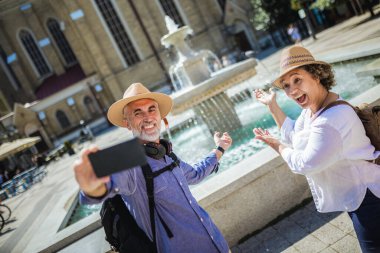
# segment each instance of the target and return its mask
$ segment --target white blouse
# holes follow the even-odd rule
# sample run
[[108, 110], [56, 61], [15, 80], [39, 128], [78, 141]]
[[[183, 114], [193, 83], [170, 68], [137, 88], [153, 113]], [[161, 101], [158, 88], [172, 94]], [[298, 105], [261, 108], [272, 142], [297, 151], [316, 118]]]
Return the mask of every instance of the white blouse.
[[296, 122], [287, 117], [281, 128], [281, 141], [289, 146], [280, 153], [292, 171], [306, 176], [318, 212], [349, 211], [354, 211], [359, 207], [364, 198], [367, 187], [379, 198], [380, 196], [380, 166], [366, 161], [375, 159], [380, 155], [380, 151], [376, 151], [366, 134], [362, 123], [352, 108], [347, 105], [338, 105], [327, 110], [315, 119], [311, 117], [311, 110], [303, 110]]

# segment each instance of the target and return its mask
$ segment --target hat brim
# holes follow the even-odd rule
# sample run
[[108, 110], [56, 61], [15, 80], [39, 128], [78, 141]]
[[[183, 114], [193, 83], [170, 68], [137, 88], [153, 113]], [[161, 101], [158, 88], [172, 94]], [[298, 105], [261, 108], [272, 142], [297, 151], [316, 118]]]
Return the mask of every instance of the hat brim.
[[171, 111], [173, 104], [172, 98], [170, 96], [160, 93], [150, 92], [136, 95], [131, 97], [118, 100], [109, 107], [107, 115], [109, 121], [113, 124], [120, 127], [127, 127], [123, 121], [124, 117], [123, 112], [124, 107], [128, 104], [134, 101], [141, 99], [151, 99], [157, 102], [159, 107], [160, 114], [162, 119], [166, 117], [169, 112]]
[[329, 63], [321, 61], [313, 61], [311, 62], [307, 62], [300, 64], [297, 65], [289, 68], [285, 71], [282, 73], [280, 73], [280, 76], [271, 84], [274, 86], [280, 89], [284, 89], [283, 88], [280, 82], [281, 78], [288, 73], [293, 70], [298, 68], [302, 66], [308, 65], [319, 64], [326, 65], [330, 65]]

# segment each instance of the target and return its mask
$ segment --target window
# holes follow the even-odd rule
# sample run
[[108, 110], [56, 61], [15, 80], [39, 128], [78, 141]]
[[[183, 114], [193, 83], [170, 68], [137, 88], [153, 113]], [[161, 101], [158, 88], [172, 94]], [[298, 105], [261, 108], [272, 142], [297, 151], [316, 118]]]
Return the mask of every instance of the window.
[[56, 113], [56, 117], [58, 121], [59, 122], [62, 129], [65, 129], [71, 126], [70, 122], [68, 118], [64, 112], [60, 110], [59, 109]]
[[66, 63], [66, 65], [71, 66], [76, 64], [77, 60], [66, 38], [64, 34], [61, 30], [58, 21], [50, 17], [47, 21], [47, 26], [51, 35], [53, 38], [60, 52]]
[[184, 26], [184, 23], [173, 0], [159, 0], [160, 3], [165, 14], [166, 15], [173, 19], [176, 24], [180, 26], [178, 27]]
[[42, 53], [35, 40], [30, 32], [25, 30], [21, 30], [19, 34], [19, 37], [25, 50], [29, 56], [30, 59], [34, 65], [34, 67], [37, 71], [40, 77], [43, 77], [48, 75], [52, 72], [51, 71]]
[[94, 0], [105, 22], [113, 37], [113, 38], [117, 45], [127, 65], [132, 65], [139, 62], [139, 58], [135, 49], [117, 13], [111, 1], [112, 0]]

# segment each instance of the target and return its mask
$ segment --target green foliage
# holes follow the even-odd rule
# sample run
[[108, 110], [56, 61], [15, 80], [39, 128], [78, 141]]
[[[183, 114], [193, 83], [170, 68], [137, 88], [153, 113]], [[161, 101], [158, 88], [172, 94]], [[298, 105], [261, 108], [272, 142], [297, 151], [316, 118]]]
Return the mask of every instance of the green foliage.
[[291, 6], [292, 9], [297, 11], [302, 8], [302, 4], [300, 4], [306, 2], [311, 3], [311, 4], [309, 8], [311, 9], [316, 8], [322, 10], [332, 8], [336, 2], [336, 0], [314, 0], [316, 1], [310, 0], [290, 0]]
[[301, 9], [301, 5], [300, 0], [290, 0], [291, 2], [291, 9], [297, 11]]
[[262, 8], [261, 0], [252, 0], [250, 1], [253, 8], [253, 10], [250, 20], [252, 24], [255, 28], [257, 30], [266, 30], [268, 27], [269, 20], [269, 16], [267, 12]]
[[335, 0], [316, 0], [310, 7], [310, 9], [316, 8], [322, 10], [332, 8], [335, 2]]

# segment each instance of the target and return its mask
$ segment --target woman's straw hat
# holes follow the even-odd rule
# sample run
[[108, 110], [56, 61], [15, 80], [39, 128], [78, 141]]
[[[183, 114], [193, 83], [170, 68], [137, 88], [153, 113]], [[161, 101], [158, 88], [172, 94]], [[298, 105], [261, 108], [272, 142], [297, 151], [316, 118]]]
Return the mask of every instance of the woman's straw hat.
[[280, 72], [279, 76], [273, 83], [273, 85], [281, 89], [282, 89], [282, 85], [280, 82], [282, 77], [289, 72], [301, 66], [313, 64], [318, 64], [329, 65], [328, 63], [321, 61], [316, 61], [311, 53], [305, 48], [301, 46], [296, 45], [294, 46], [293, 46], [283, 50], [281, 54], [280, 67]]
[[125, 127], [125, 124], [123, 124], [124, 115], [123, 114], [123, 110], [126, 105], [134, 101], [141, 99], [150, 99], [155, 100], [158, 104], [162, 120], [169, 113], [172, 107], [173, 103], [171, 97], [167, 95], [162, 93], [150, 92], [143, 84], [139, 83], [132, 83], [125, 92], [122, 99], [118, 100], [109, 107], [108, 111], [107, 116], [110, 122], [115, 125], [121, 127]]

